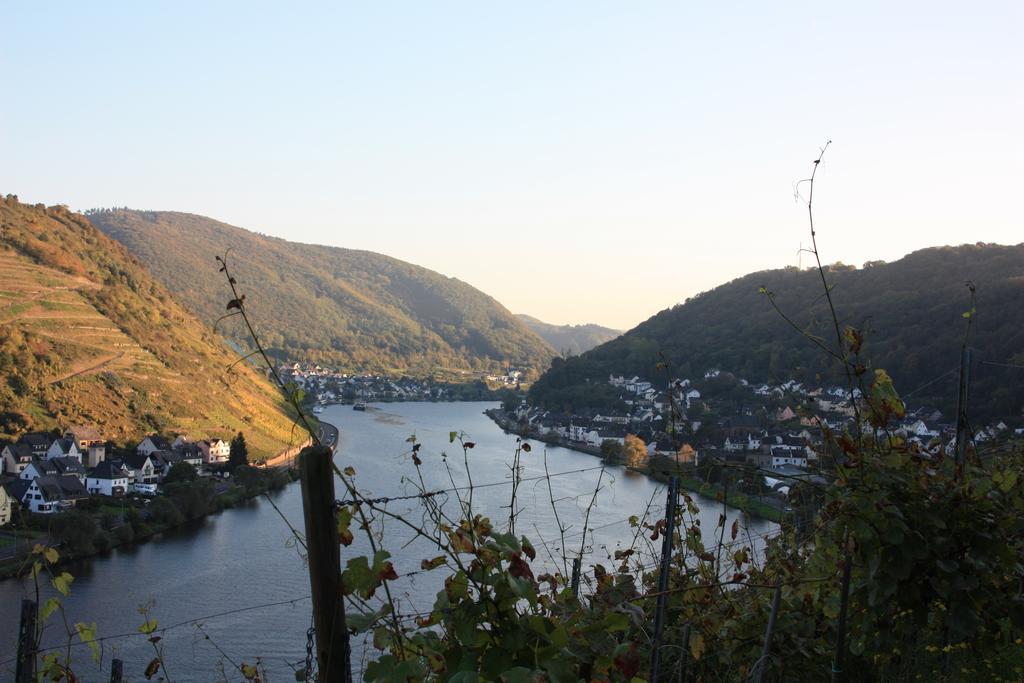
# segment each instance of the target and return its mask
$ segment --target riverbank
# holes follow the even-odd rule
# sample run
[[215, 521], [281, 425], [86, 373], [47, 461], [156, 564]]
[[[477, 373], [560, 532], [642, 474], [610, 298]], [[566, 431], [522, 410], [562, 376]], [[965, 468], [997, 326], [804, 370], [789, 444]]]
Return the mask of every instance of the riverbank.
[[[725, 505], [744, 512], [753, 517], [779, 523], [784, 518], [784, 510], [749, 495], [725, 490], [720, 484], [703, 481], [693, 476], [678, 472], [679, 466], [670, 460], [665, 460], [664, 467], [657, 467], [629, 468], [660, 482], [668, 482], [670, 476], [679, 475], [679, 483], [682, 488], [693, 493], [721, 501], [725, 498]], [[595, 456], [604, 459], [600, 448], [546, 434], [542, 435], [533, 430], [523, 430], [522, 425], [511, 420], [499, 409], [490, 409], [483, 412], [506, 432], [552, 445]], [[614, 464], [623, 465], [620, 461]]]
[[4, 551], [0, 557], [0, 579], [16, 577], [30, 570], [32, 563], [26, 560], [35, 544], [41, 544], [59, 548], [62, 564], [107, 554], [115, 548], [157, 540], [163, 533], [244, 504], [264, 494], [281, 489], [297, 478], [291, 469], [244, 466], [237, 469], [228, 479], [206, 476], [165, 484], [163, 493], [154, 497], [128, 496], [115, 498], [95, 496], [82, 500], [73, 508], [65, 512], [47, 515], [28, 513], [19, 516], [14, 526], [4, 533], [0, 547]]

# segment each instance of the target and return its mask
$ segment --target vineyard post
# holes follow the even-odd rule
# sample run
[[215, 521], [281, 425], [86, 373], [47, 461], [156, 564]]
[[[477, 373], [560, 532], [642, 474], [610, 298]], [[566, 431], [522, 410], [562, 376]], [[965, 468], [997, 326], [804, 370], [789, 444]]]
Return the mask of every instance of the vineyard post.
[[573, 595], [578, 598], [581, 569], [581, 557], [576, 557], [573, 561], [573, 565], [571, 581], [571, 587]]
[[966, 459], [966, 454], [968, 439], [968, 425], [967, 420], [971, 361], [972, 357], [972, 349], [964, 344], [962, 349], [957, 404], [957, 417], [955, 451], [957, 465], [962, 467]]
[[831, 675], [832, 683], [839, 683], [845, 679], [844, 666], [846, 643], [846, 626], [852, 563], [853, 562], [852, 553], [847, 552], [845, 556], [841, 588], [841, 595], [839, 619], [837, 629], [835, 649]]
[[764, 643], [761, 658], [757, 661], [752, 678], [753, 683], [762, 683], [764, 677], [764, 673], [770, 654], [771, 643], [775, 628], [780, 605], [782, 586], [780, 581], [775, 587], [770, 614], [766, 630]]
[[16, 683], [33, 683], [35, 679], [35, 656], [36, 644], [35, 640], [37, 609], [36, 602], [23, 598], [21, 606], [20, 626], [18, 644], [18, 655], [16, 667]]
[[123, 674], [123, 662], [121, 659], [113, 658], [111, 664], [111, 668], [110, 683], [124, 683]]
[[685, 683], [687, 672], [691, 627], [690, 623], [686, 623], [682, 629], [681, 647], [679, 683]]
[[351, 680], [349, 641], [342, 594], [340, 563], [340, 542], [335, 517], [334, 475], [331, 449], [323, 446], [312, 446], [303, 449], [299, 456], [299, 465], [313, 610], [319, 678], [320, 683], [346, 683]]
[[664, 531], [661, 564], [659, 572], [658, 595], [656, 606], [651, 657], [651, 681], [657, 681], [659, 673], [659, 653], [660, 643], [664, 622], [664, 615], [668, 600], [668, 587], [672, 549], [675, 530], [675, 515], [678, 496], [678, 476], [672, 476], [669, 482], [666, 507], [666, 526]]

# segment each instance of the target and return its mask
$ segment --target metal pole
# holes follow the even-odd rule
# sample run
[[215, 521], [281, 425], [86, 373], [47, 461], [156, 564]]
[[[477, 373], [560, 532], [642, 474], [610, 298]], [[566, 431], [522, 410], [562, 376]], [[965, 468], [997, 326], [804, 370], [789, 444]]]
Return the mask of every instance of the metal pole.
[[683, 628], [682, 635], [682, 642], [680, 662], [680, 666], [679, 683], [685, 683], [686, 679], [688, 662], [689, 648], [689, 644], [691, 629], [690, 623], [686, 623]]
[[838, 683], [845, 680], [844, 670], [846, 625], [849, 597], [849, 591], [852, 563], [852, 555], [848, 552], [845, 558], [841, 589], [841, 600], [840, 609], [831, 679], [833, 683]]
[[968, 440], [967, 429], [967, 421], [970, 375], [972, 349], [964, 345], [962, 349], [960, 375], [957, 404], [957, 425], [955, 449], [956, 463], [961, 466], [965, 463]]
[[351, 680], [349, 642], [340, 581], [340, 545], [334, 513], [335, 496], [331, 449], [324, 446], [312, 446], [303, 449], [299, 456], [299, 463], [314, 622], [316, 634], [316, 650], [320, 683], [346, 683]]
[[666, 527], [664, 531], [661, 564], [659, 573], [658, 594], [655, 617], [651, 657], [651, 681], [657, 681], [659, 676], [660, 656], [659, 648], [664, 624], [664, 614], [667, 606], [669, 575], [675, 525], [675, 518], [678, 484], [678, 476], [672, 476], [669, 482], [666, 509]]
[[18, 654], [16, 668], [16, 683], [35, 683], [35, 663], [36, 646], [35, 637], [37, 613], [37, 605], [33, 600], [23, 599], [21, 606], [18, 646]]
[[762, 683], [764, 677], [764, 673], [770, 653], [771, 642], [775, 628], [777, 617], [781, 599], [781, 583], [777, 583], [774, 592], [772, 604], [761, 657], [756, 664], [752, 678], [753, 683]]

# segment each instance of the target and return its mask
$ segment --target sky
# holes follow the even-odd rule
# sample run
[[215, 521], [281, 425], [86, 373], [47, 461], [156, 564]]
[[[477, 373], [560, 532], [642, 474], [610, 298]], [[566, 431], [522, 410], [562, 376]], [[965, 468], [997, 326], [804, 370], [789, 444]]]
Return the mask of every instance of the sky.
[[815, 186], [815, 216], [823, 261], [893, 260], [920, 248], [947, 244], [1024, 242], [1024, 4], [1017, 2], [700, 3], [656, 2], [381, 2], [366, 3], [6, 3], [0, 45], [0, 193], [80, 209], [115, 206], [196, 213], [286, 239], [377, 251], [433, 269], [478, 287], [512, 310], [555, 323], [597, 323], [625, 330], [669, 306], [749, 272], [808, 263], [807, 211], [793, 194], [824, 142], [832, 140]]

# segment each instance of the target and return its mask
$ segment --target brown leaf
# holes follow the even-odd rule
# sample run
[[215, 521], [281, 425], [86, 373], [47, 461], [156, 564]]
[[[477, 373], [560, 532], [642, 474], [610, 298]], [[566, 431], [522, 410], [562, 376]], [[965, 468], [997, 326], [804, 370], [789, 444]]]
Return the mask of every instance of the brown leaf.
[[154, 658], [147, 666], [144, 672], [144, 677], [148, 680], [159, 671], [160, 667], [160, 658]]

